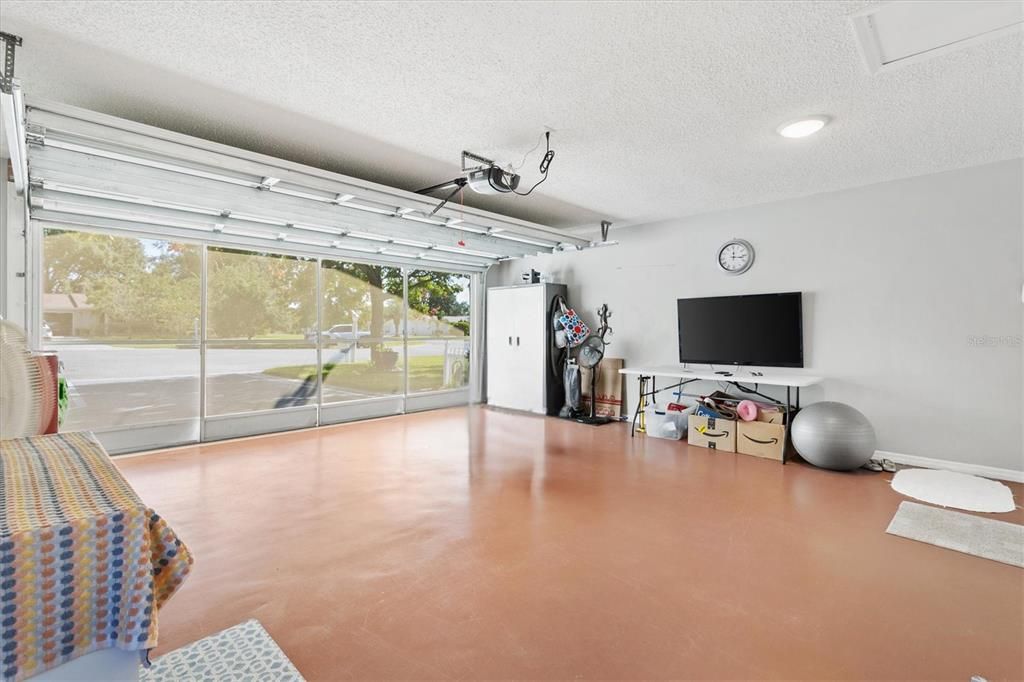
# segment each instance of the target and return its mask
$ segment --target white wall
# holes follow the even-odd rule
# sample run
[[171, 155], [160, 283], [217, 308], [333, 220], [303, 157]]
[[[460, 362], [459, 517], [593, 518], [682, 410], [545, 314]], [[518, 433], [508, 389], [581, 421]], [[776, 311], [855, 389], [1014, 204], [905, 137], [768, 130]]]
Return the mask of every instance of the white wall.
[[[846, 402], [865, 412], [877, 429], [879, 450], [1024, 471], [1021, 333], [1024, 329], [1021, 289], [1024, 261], [1021, 160], [1017, 160], [615, 231], [620, 246], [513, 261], [491, 270], [486, 281], [492, 286], [511, 283], [529, 266], [568, 284], [571, 302], [592, 322], [596, 307], [606, 301], [613, 312], [610, 356], [623, 357], [628, 365], [678, 362], [675, 299], [685, 297], [803, 290], [806, 371], [828, 378], [822, 386], [804, 392], [804, 403], [825, 399]], [[749, 272], [735, 278], [717, 270], [717, 247], [732, 236], [748, 239], [756, 248], [756, 262]], [[635, 405], [636, 385], [628, 384], [628, 407]], [[972, 342], [972, 336], [992, 339], [981, 345]]]

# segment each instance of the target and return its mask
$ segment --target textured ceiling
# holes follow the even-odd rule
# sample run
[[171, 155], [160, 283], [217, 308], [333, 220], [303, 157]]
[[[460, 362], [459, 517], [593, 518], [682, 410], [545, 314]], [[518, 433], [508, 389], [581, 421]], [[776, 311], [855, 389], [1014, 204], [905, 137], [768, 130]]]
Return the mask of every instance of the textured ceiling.
[[[632, 224], [787, 198], [1022, 156], [1022, 37], [1015, 34], [872, 77], [863, 67], [847, 17], [868, 2], [345, 3], [341, 2], [5, 2], [0, 4], [3, 27], [24, 37], [16, 68], [28, 95], [53, 99], [412, 190], [454, 177], [462, 148], [517, 164], [548, 125], [557, 154], [549, 180], [530, 198], [483, 198], [466, 193], [466, 202], [519, 217], [565, 226], [592, 225], [601, 218]], [[829, 113], [835, 120], [822, 134], [803, 140], [786, 140], [773, 133], [778, 123], [810, 113]], [[535, 179], [539, 151], [523, 167], [524, 183]]]

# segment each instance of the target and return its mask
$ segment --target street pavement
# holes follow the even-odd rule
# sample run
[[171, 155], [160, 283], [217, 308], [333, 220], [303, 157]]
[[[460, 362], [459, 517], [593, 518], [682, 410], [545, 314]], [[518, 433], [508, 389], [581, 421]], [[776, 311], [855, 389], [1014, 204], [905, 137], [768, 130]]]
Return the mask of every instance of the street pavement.
[[[145, 423], [154, 423], [198, 417], [199, 409], [199, 354], [197, 349], [116, 347], [107, 345], [52, 345], [49, 349], [56, 350], [70, 384], [69, 420], [62, 428], [91, 430]], [[314, 386], [299, 380], [266, 375], [263, 370], [283, 366], [316, 364], [315, 349], [207, 349], [207, 411], [209, 415], [230, 414], [317, 403]], [[445, 352], [445, 340], [409, 344], [409, 356], [439, 356]], [[365, 398], [373, 395], [324, 385], [323, 398], [325, 403]], [[324, 349], [324, 362], [342, 362], [351, 361], [346, 353]], [[367, 362], [370, 358], [369, 349], [357, 349], [354, 361]]]
[[[76, 344], [72, 345], [48, 344], [45, 349], [57, 351], [58, 356], [71, 380], [78, 384], [93, 382], [114, 382], [193, 377], [199, 374], [200, 359], [198, 349], [162, 348], [136, 348], [94, 344]], [[312, 364], [316, 363], [316, 351], [312, 348], [278, 349], [269, 348], [227, 349], [209, 348], [206, 354], [206, 376], [254, 373], [281, 366]], [[441, 356], [445, 353], [446, 343], [453, 344], [462, 342], [428, 341], [411, 342], [408, 349], [410, 357]], [[324, 362], [369, 362], [371, 350], [364, 348], [357, 349], [354, 359], [336, 349], [324, 348], [323, 355]]]

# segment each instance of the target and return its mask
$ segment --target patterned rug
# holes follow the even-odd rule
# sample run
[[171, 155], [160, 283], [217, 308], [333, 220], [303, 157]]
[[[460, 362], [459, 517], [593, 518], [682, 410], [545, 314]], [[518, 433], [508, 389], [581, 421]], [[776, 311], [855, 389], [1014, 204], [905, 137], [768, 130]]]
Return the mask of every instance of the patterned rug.
[[140, 670], [140, 682], [204, 682], [247, 681], [304, 682], [304, 678], [257, 620], [251, 619], [175, 650], [154, 660], [150, 668]]

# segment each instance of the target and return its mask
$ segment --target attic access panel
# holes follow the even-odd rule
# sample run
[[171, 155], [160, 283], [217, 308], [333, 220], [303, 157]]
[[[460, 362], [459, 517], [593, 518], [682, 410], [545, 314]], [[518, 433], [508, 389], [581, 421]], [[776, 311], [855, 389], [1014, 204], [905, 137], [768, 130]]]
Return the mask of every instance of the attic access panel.
[[29, 209], [32, 222], [43, 227], [72, 227], [238, 246], [320, 257], [475, 272], [483, 271], [496, 262], [528, 255], [595, 246], [588, 240], [555, 228], [471, 208], [445, 207], [432, 216], [436, 199], [61, 104], [29, 100], [26, 117], [30, 194]]
[[1021, 28], [1024, 23], [1024, 3], [1010, 0], [897, 0], [872, 6], [850, 18], [868, 71], [873, 74], [905, 64], [917, 62], [998, 37]]

